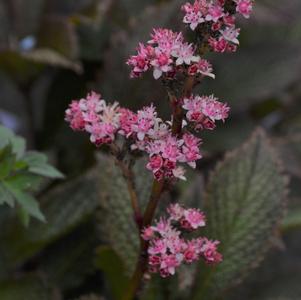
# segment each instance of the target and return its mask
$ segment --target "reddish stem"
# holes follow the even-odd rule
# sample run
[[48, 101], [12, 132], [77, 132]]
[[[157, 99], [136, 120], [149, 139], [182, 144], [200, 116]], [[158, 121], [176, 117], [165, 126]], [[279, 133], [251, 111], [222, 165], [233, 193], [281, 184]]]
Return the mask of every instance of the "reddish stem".
[[[135, 271], [130, 281], [128, 289], [122, 299], [123, 300], [132, 300], [136, 297], [141, 285], [144, 275], [147, 270], [148, 262], [148, 257], [147, 252], [149, 244], [146, 240], [145, 242], [140, 236], [140, 252]], [[155, 213], [157, 207], [161, 196], [164, 189], [164, 181], [158, 181], [154, 180], [151, 195], [147, 207], [143, 216], [142, 223], [142, 228], [148, 227], [152, 223]], [[173, 109], [173, 114], [172, 133], [175, 135], [181, 135], [182, 129], [182, 124], [184, 115], [182, 107], [182, 99], [178, 100], [175, 96], [169, 95], [171, 104]], [[183, 90], [183, 97], [190, 97], [193, 88], [195, 83], [195, 77], [188, 77], [185, 82]]]

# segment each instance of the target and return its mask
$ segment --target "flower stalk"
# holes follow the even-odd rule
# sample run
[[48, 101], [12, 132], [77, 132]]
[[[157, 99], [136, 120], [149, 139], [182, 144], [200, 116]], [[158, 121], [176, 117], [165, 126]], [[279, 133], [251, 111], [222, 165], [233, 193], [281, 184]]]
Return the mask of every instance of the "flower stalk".
[[[135, 271], [122, 300], [132, 300], [137, 298], [146, 274], [158, 273], [164, 278], [175, 274], [176, 269], [183, 263], [189, 264], [203, 258], [207, 264], [218, 264], [222, 259], [222, 255], [217, 251], [218, 241], [212, 241], [204, 237], [187, 239], [186, 234], [206, 225], [205, 215], [197, 209], [187, 209], [179, 204], [172, 205], [167, 209], [168, 217], [163, 217], [153, 226], [154, 218], [159, 201], [166, 187], [177, 180], [186, 180], [184, 165], [196, 169], [196, 162], [202, 158], [200, 147], [202, 140], [195, 134], [207, 130], [214, 130], [218, 121], [225, 121], [228, 117], [230, 108], [213, 95], [207, 96], [193, 95], [193, 88], [205, 78], [215, 78], [211, 63], [202, 57], [206, 51], [221, 53], [237, 51], [239, 43], [240, 28], [236, 28], [236, 12], [248, 19], [252, 9], [253, 0], [195, 0], [194, 3], [187, 3], [182, 6], [184, 16], [183, 21], [196, 35], [196, 43], [190, 43], [185, 40], [183, 33], [162, 28], [154, 29], [147, 44], [140, 43], [137, 49], [137, 54], [130, 57], [126, 63], [131, 67], [131, 78], [141, 77], [146, 71], [152, 71], [154, 79], [159, 80], [166, 86], [172, 113], [170, 121], [159, 118], [156, 108], [152, 104], [135, 112], [119, 106], [117, 102], [109, 104], [99, 95], [93, 92], [78, 101], [73, 101], [66, 112], [66, 118], [73, 130], [89, 132], [92, 143], [99, 147], [105, 144], [109, 145], [116, 162], [126, 181], [139, 234], [140, 250]], [[154, 178], [151, 194], [144, 213], [141, 212], [138, 196], [135, 186], [135, 180], [131, 165], [125, 162], [124, 157], [133, 153], [147, 153], [149, 160], [145, 168], [152, 172]], [[128, 146], [124, 154], [115, 143], [117, 138], [122, 138]]]

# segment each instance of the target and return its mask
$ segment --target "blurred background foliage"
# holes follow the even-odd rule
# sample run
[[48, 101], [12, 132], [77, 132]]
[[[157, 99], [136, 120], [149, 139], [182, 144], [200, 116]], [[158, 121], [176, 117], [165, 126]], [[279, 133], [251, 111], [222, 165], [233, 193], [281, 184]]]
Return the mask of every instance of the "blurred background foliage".
[[[118, 298], [127, 280], [126, 272], [122, 275], [123, 265], [128, 271], [132, 267], [137, 247], [135, 240], [119, 233], [133, 231], [127, 204], [108, 197], [122, 188], [123, 182], [110, 182], [110, 178], [117, 176], [114, 167], [101, 157], [97, 159], [87, 137], [72, 132], [64, 122], [64, 112], [70, 100], [83, 96], [91, 89], [101, 92], [105, 99], [119, 101], [122, 105], [137, 108], [154, 101], [163, 117], [168, 115], [168, 102], [163, 88], [149, 76], [139, 80], [130, 80], [125, 61], [140, 40], [147, 40], [152, 27], [165, 26], [180, 30], [181, 18], [179, 8], [182, 0], [0, 0], [0, 123], [26, 138], [29, 150], [44, 151], [55, 166], [66, 175], [65, 181], [47, 181], [35, 192], [48, 223], [32, 222], [28, 229], [24, 228], [11, 210], [4, 206], [0, 206], [0, 300], [102, 299], [99, 295]], [[231, 105], [231, 119], [213, 132], [204, 134], [204, 158], [198, 166], [199, 173], [189, 175], [191, 184], [182, 184], [172, 193], [172, 197], [181, 197], [199, 205], [202, 201], [203, 187], [209, 172], [226, 151], [239, 147], [259, 125], [268, 132], [270, 141], [282, 160], [285, 171], [290, 177], [287, 215], [278, 234], [272, 237], [260, 236], [273, 246], [264, 262], [239, 286], [228, 291], [224, 299], [267, 300], [271, 299], [292, 300], [301, 299], [301, 242], [301, 85], [301, 0], [257, 0], [253, 17], [247, 21], [242, 20], [241, 46], [238, 53], [210, 57], [214, 64], [217, 77], [214, 81], [206, 80], [199, 89], [200, 93], [214, 93]], [[174, 279], [170, 280], [163, 288], [152, 282], [144, 299], [184, 299], [190, 273], [183, 270], [183, 275], [176, 279], [183, 291], [171, 293]], [[269, 161], [269, 151], [262, 137], [257, 141], [262, 147], [265, 161]], [[141, 178], [140, 191], [147, 199], [146, 179]], [[268, 194], [277, 194], [277, 186], [268, 185]], [[236, 273], [235, 283], [243, 280], [246, 274]], [[253, 209], [274, 208], [263, 203]], [[107, 229], [112, 223], [112, 218], [118, 220], [113, 228]], [[240, 152], [240, 159], [244, 162], [244, 152]], [[155, 290], [163, 291], [160, 298]], [[109, 242], [113, 249], [104, 246]]]

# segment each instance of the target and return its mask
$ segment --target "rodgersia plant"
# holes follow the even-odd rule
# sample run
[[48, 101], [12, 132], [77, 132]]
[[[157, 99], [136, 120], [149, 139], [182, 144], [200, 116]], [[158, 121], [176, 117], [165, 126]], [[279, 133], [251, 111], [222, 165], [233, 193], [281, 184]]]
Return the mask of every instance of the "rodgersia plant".
[[[159, 80], [166, 88], [172, 113], [170, 120], [161, 120], [154, 104], [142, 108], [136, 112], [122, 107], [116, 102], [112, 104], [108, 103], [98, 94], [94, 92], [89, 93], [86, 98], [72, 102], [66, 112], [66, 119], [73, 130], [88, 132], [92, 143], [99, 147], [105, 145], [109, 147], [126, 180], [134, 213], [134, 217], [140, 233], [140, 253], [136, 268], [124, 299], [133, 299], [147, 274], [158, 273], [163, 277], [172, 276], [181, 264], [190, 264], [203, 258], [207, 264], [216, 264], [222, 262], [222, 254], [218, 252], [219, 241], [213, 241], [208, 237], [187, 238], [191, 232], [197, 231], [206, 225], [206, 216], [196, 208], [187, 208], [179, 204], [171, 204], [167, 210], [168, 217], [163, 216], [157, 221], [153, 220], [159, 200], [166, 187], [179, 180], [185, 180], [185, 167], [195, 168], [197, 161], [202, 158], [200, 147], [203, 142], [200, 136], [203, 130], [214, 130], [220, 120], [224, 122], [228, 117], [230, 109], [227, 104], [221, 102], [213, 95], [193, 95], [193, 88], [200, 84], [205, 78], [215, 79], [212, 64], [203, 57], [208, 52], [235, 52], [239, 44], [238, 38], [240, 31], [236, 26], [236, 14], [248, 18], [252, 10], [253, 0], [197, 0], [193, 3], [187, 3], [182, 6], [183, 20], [189, 30], [194, 31], [194, 41], [185, 40], [184, 33], [162, 28], [154, 29], [148, 42], [138, 44], [137, 53], [127, 60], [133, 78], [141, 77], [145, 72], [152, 72], [154, 79]], [[135, 158], [144, 153], [148, 154], [146, 169], [153, 173], [154, 180], [150, 198], [144, 213], [140, 209], [139, 196], [136, 192], [132, 169]]]

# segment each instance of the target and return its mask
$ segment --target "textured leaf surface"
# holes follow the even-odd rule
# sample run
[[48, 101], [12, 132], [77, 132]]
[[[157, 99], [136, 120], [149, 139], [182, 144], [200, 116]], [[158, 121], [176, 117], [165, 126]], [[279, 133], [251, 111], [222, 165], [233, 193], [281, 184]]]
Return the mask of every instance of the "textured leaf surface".
[[23, 157], [23, 161], [27, 163], [29, 167], [29, 171], [32, 173], [51, 178], [62, 178], [65, 176], [55, 168], [47, 163], [47, 156], [41, 153], [35, 152], [29, 152]]
[[47, 223], [32, 222], [29, 228], [25, 229], [13, 220], [7, 223], [0, 235], [2, 239], [1, 250], [1, 255], [6, 264], [9, 269], [17, 266], [23, 263], [45, 247], [71, 231], [90, 217], [94, 213], [96, 208], [99, 204], [99, 200], [97, 192], [97, 170], [94, 169], [80, 178], [61, 185], [50, 192], [41, 199], [41, 207], [47, 220]]
[[23, 156], [23, 155], [25, 151], [25, 140], [22, 138], [17, 136], [9, 129], [5, 127], [0, 125], [0, 138], [1, 136], [0, 143], [0, 148], [2, 148], [6, 145], [10, 144], [12, 148], [12, 151], [15, 155], [16, 153], [16, 158], [18, 159]]
[[[39, 204], [34, 197], [33, 197], [29, 194], [21, 191], [18, 186], [8, 182], [4, 182], [4, 184], [7, 189], [14, 197], [16, 201], [21, 207], [23, 211], [29, 215], [34, 217], [41, 221], [45, 222], [45, 218], [40, 209]], [[27, 219], [29, 218], [24, 218]]]
[[224, 261], [216, 268], [209, 267], [206, 272], [203, 266], [199, 280], [200, 284], [194, 299], [203, 299], [202, 296], [216, 295], [230, 286], [242, 280], [249, 271], [258, 264], [267, 250], [284, 213], [287, 179], [282, 175], [273, 150], [270, 146], [264, 133], [259, 129], [243, 147], [229, 154], [223, 162], [219, 164], [212, 175], [207, 189], [206, 206], [208, 221], [206, 236], [221, 241], [221, 251], [224, 256]]
[[110, 244], [115, 252], [121, 257], [125, 264], [126, 269], [130, 272], [132, 271], [135, 265], [139, 247], [139, 241], [137, 228], [133, 219], [133, 215], [126, 183], [120, 171], [113, 160], [105, 159], [99, 159], [100, 167], [103, 173], [100, 191], [100, 195], [102, 200], [101, 205], [101, 209], [99, 213], [99, 227], [101, 232], [101, 236]]

